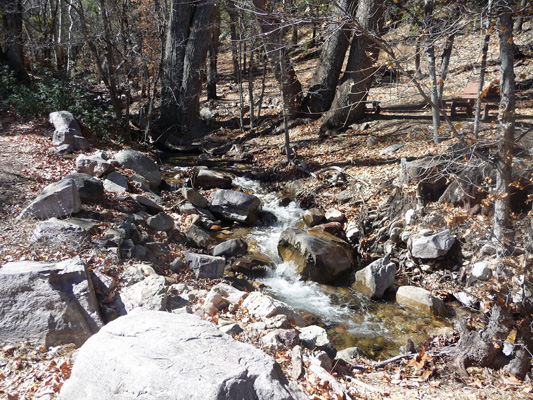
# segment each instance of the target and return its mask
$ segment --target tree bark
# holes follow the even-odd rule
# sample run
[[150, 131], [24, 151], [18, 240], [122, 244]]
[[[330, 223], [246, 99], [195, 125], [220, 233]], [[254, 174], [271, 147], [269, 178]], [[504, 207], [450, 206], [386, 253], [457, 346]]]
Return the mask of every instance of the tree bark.
[[[331, 107], [325, 115], [321, 130], [342, 128], [348, 126], [365, 115], [365, 103], [373, 78], [376, 68], [373, 64], [377, 58], [380, 49], [375, 42], [361, 32], [355, 32], [352, 41], [347, 65]], [[384, 3], [377, 0], [360, 0], [356, 15], [356, 19], [363, 28], [373, 34], [380, 34], [383, 27], [383, 21]]]
[[513, 19], [513, 12], [509, 0], [499, 0], [497, 4], [500, 53], [501, 64], [500, 69], [500, 108], [498, 117], [500, 128], [500, 136], [498, 146], [498, 154], [496, 164], [497, 171], [496, 180], [496, 199], [494, 209], [494, 235], [501, 245], [505, 245], [506, 233], [510, 223], [510, 189], [512, 170], [512, 150], [514, 141], [515, 129], [515, 79], [513, 63], [514, 59], [512, 35]]
[[429, 79], [431, 84], [430, 93], [431, 102], [433, 103], [432, 109], [433, 131], [433, 138], [435, 143], [440, 143], [440, 116], [438, 106], [440, 109], [440, 104], [438, 91], [436, 69], [436, 65], [434, 43], [434, 35], [432, 34], [433, 26], [433, 0], [425, 0], [425, 17], [424, 22], [426, 32], [427, 31], [425, 44], [428, 61], [428, 67]]
[[474, 125], [473, 130], [474, 136], [477, 140], [479, 129], [479, 125], [481, 110], [481, 101], [480, 97], [483, 90], [486, 69], [488, 49], [490, 38], [491, 23], [491, 19], [489, 16], [492, 4], [492, 0], [489, 0], [487, 8], [486, 26], [484, 39], [483, 44], [482, 53], [482, 57], [480, 69], [480, 75], [477, 94], [475, 116], [474, 121]]
[[229, 15], [231, 47], [232, 59], [234, 79], [235, 83], [239, 83], [240, 77], [239, 61], [237, 49], [237, 43], [238, 39], [236, 26], [237, 22], [237, 17], [233, 0], [226, 0], [226, 9]]
[[200, 125], [199, 114], [199, 109], [203, 67], [207, 54], [209, 31], [209, 24], [216, 6], [214, 0], [200, 0], [195, 2], [187, 3], [180, 0], [172, 0], [167, 36], [164, 67], [162, 83], [162, 97], [160, 125], [174, 138], [176, 133], [191, 133], [192, 129]]
[[213, 100], [217, 98], [216, 90], [217, 78], [217, 64], [219, 43], [220, 29], [220, 13], [218, 9], [213, 13], [213, 22], [210, 33], [208, 55], [209, 53], [208, 60], [209, 60], [206, 67], [206, 74], [207, 80], [206, 84], [207, 98]]
[[291, 63], [285, 46], [282, 41], [279, 21], [274, 14], [276, 7], [275, 1], [263, 0], [253, 0], [257, 20], [262, 32], [262, 37], [269, 61], [278, 82], [283, 88], [283, 100], [286, 106], [287, 113], [289, 118], [294, 118], [301, 112], [302, 98], [302, 86]]
[[8, 66], [13, 71], [18, 80], [28, 83], [30, 79], [24, 67], [23, 54], [22, 22], [23, 8], [21, 0], [0, 0], [0, 12], [2, 15], [2, 19], [4, 30], [4, 50], [0, 49], [0, 52]]
[[321, 114], [329, 109], [333, 100], [347, 50], [348, 50], [350, 32], [347, 28], [350, 22], [345, 19], [347, 14], [355, 18], [355, 11], [358, 0], [340, 0], [338, 6], [334, 5], [334, 12], [331, 18], [339, 23], [333, 24], [323, 48], [320, 57], [315, 73], [314, 84], [309, 90], [304, 100], [303, 107], [304, 112], [309, 114], [318, 118]]
[[444, 87], [444, 83], [446, 79], [448, 72], [449, 65], [454, 43], [455, 33], [452, 33], [447, 37], [442, 55], [441, 54], [440, 77], [438, 84], [438, 101], [439, 107], [442, 107], [442, 102]]

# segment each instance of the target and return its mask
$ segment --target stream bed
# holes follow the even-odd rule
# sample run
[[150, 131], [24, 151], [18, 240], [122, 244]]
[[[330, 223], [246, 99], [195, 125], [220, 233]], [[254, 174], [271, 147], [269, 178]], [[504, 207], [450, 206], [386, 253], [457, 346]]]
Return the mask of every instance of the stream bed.
[[362, 294], [347, 287], [337, 287], [301, 280], [296, 271], [294, 264], [283, 261], [278, 254], [277, 245], [280, 234], [287, 227], [293, 226], [303, 228], [302, 218], [303, 210], [293, 202], [286, 206], [281, 206], [279, 194], [266, 192], [258, 182], [237, 176], [233, 181], [233, 185], [259, 197], [263, 204], [263, 210], [271, 212], [277, 217], [277, 223], [266, 227], [235, 227], [229, 231], [225, 230], [218, 234], [219, 239], [243, 238], [248, 244], [250, 252], [268, 256], [276, 267], [269, 270], [265, 277], [257, 279], [266, 286], [265, 292], [293, 307], [297, 311], [316, 321], [326, 329], [331, 342], [339, 349], [356, 346], [360, 348], [365, 356], [375, 359], [380, 359], [398, 355], [400, 346], [404, 346], [408, 338], [416, 344], [425, 341], [428, 337], [437, 333], [440, 328], [453, 325], [453, 321], [415, 313], [400, 307], [392, 302], [371, 300]]

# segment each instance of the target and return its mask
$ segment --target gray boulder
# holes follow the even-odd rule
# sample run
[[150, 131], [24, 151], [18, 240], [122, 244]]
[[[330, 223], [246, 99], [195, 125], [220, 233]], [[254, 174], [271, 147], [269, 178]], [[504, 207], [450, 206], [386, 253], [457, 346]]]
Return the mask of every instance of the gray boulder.
[[151, 274], [141, 281], [130, 286], [124, 287], [120, 292], [120, 301], [122, 302], [123, 306], [122, 314], [128, 313], [137, 308], [142, 308], [147, 310], [164, 311], [166, 307], [167, 301], [165, 278], [162, 276]]
[[186, 238], [195, 244], [198, 248], [207, 248], [211, 245], [214, 240], [209, 233], [197, 225], [193, 224], [189, 228], [185, 233]]
[[231, 239], [221, 243], [214, 247], [213, 252], [213, 256], [233, 257], [245, 254], [247, 250], [248, 246], [244, 240], [240, 239]]
[[400, 286], [396, 294], [396, 302], [400, 305], [410, 309], [428, 314], [432, 314], [442, 316], [445, 312], [445, 307], [443, 302], [441, 299], [434, 296], [427, 290], [419, 287], [409, 286]]
[[353, 265], [353, 250], [349, 244], [338, 238], [328, 233], [313, 232], [313, 235], [295, 228], [290, 227], [285, 229], [281, 235], [278, 244], [278, 251], [284, 261], [292, 261], [296, 264], [298, 273], [305, 279], [312, 280], [321, 283], [331, 283], [343, 273], [351, 269]]
[[192, 183], [194, 187], [198, 188], [199, 187], [206, 189], [219, 188], [227, 188], [231, 187], [232, 182], [232, 178], [225, 174], [215, 171], [210, 170], [206, 168], [194, 168], [192, 178]]
[[56, 111], [58, 112], [53, 112], [49, 114], [49, 120], [54, 126], [55, 130], [60, 131], [67, 131], [74, 135], [81, 135], [81, 129], [78, 123], [74, 117], [70, 112], [66, 111]]
[[382, 298], [385, 292], [394, 282], [396, 267], [393, 262], [389, 261], [388, 257], [384, 257], [373, 262], [366, 267], [356, 273], [355, 276], [356, 281], [354, 285], [354, 288], [370, 296], [371, 298], [378, 299]]
[[82, 248], [84, 244], [88, 244], [88, 240], [90, 236], [84, 228], [76, 224], [54, 218], [51, 219], [37, 223], [32, 236], [30, 240], [35, 243], [36, 242], [50, 246], [53, 245], [68, 245], [72, 248]]
[[150, 188], [155, 189], [161, 184], [161, 175], [158, 167], [155, 162], [145, 155], [139, 152], [131, 150], [122, 150], [115, 155], [115, 160], [123, 167], [128, 168], [143, 176], [150, 182]]
[[153, 311], [139, 311], [120, 318], [108, 324], [80, 349], [70, 379], [66, 381], [61, 390], [61, 397], [65, 400], [91, 400], [96, 399], [117, 400], [121, 399], [196, 400], [239, 400], [243, 399], [272, 400], [307, 399], [302, 393], [288, 382], [281, 369], [274, 359], [250, 345], [236, 341], [209, 323], [189, 314], [175, 314]]
[[246, 298], [242, 304], [242, 307], [246, 308], [250, 314], [250, 315], [261, 318], [271, 318], [280, 315], [284, 315], [297, 326], [304, 326], [305, 322], [302, 316], [295, 311], [288, 305], [267, 295], [257, 292], [253, 292]]
[[185, 261], [190, 267], [198, 278], [202, 278], [215, 279], [222, 277], [224, 273], [225, 262], [226, 264], [225, 258], [221, 257], [217, 257], [190, 252], [186, 254]]
[[27, 261], [7, 263], [0, 270], [0, 318], [2, 325], [0, 332], [0, 342], [23, 342], [28, 341], [35, 345], [44, 346], [53, 346], [57, 343], [73, 343], [79, 346], [100, 329], [103, 324], [98, 311], [98, 306], [92, 284], [84, 261], [77, 257], [60, 262], [35, 262]]
[[146, 222], [149, 227], [155, 230], [162, 231], [168, 231], [174, 228], [174, 219], [164, 212], [161, 212], [156, 215], [152, 217], [148, 218]]
[[42, 193], [35, 199], [21, 213], [19, 218], [26, 217], [33, 217], [39, 219], [46, 219], [54, 217], [61, 218], [81, 211], [81, 203], [79, 194], [73, 179], [66, 178], [58, 182], [51, 184], [45, 187]]
[[203, 196], [196, 190], [192, 188], [183, 187], [182, 189], [182, 193], [185, 199], [196, 207], [202, 208], [206, 208], [208, 206], [208, 202], [206, 198]]
[[115, 170], [111, 162], [102, 158], [98, 156], [89, 156], [81, 154], [76, 158], [76, 168], [79, 173], [85, 173], [93, 176], [100, 177]]
[[445, 256], [452, 247], [455, 242], [455, 238], [451, 234], [450, 230], [448, 229], [436, 234], [418, 237], [412, 239], [411, 248], [411, 253], [413, 257], [423, 259], [434, 259], [440, 257]]
[[157, 203], [161, 201], [161, 199], [153, 196], [148, 197], [147, 195], [141, 195], [135, 194], [131, 196], [137, 201], [137, 202], [145, 207], [146, 207], [147, 211], [153, 212], [157, 213], [163, 211], [163, 207], [159, 204]]
[[246, 225], [253, 225], [257, 220], [261, 211], [262, 205], [260, 199], [254, 195], [236, 191], [220, 189], [213, 194], [213, 199], [209, 210], [213, 213], [220, 216], [221, 218], [237, 222]]
[[82, 204], [91, 203], [95, 203], [97, 204], [102, 202], [104, 198], [104, 187], [103, 182], [88, 174], [84, 173], [77, 173], [66, 176], [66, 178], [73, 179], [79, 194], [80, 200]]
[[106, 191], [118, 194], [120, 194], [128, 191], [128, 179], [121, 174], [115, 171], [107, 174], [103, 184]]

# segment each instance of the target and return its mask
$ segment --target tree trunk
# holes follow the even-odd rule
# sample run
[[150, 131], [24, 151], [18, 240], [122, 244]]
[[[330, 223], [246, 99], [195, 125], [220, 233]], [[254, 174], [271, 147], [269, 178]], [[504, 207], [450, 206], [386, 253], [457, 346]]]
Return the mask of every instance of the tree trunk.
[[[361, 32], [355, 32], [352, 41], [347, 65], [331, 107], [325, 115], [321, 130], [342, 128], [348, 126], [357, 120], [364, 117], [366, 107], [365, 103], [374, 75], [376, 68], [373, 64], [377, 58], [380, 49], [374, 42]], [[380, 34], [383, 27], [383, 21], [384, 3], [377, 0], [360, 0], [356, 17], [361, 26], [374, 34]]]
[[[279, 22], [273, 13], [276, 8], [275, 2], [267, 0], [252, 0], [256, 11], [256, 18], [261, 29], [263, 42], [271, 65], [277, 80], [283, 88], [283, 100], [286, 106], [287, 113], [289, 118], [294, 118], [301, 112], [302, 96], [302, 86], [290, 61], [287, 50], [282, 41]], [[281, 73], [282, 69], [284, 73]]]
[[515, 80], [513, 63], [514, 59], [512, 36], [513, 19], [510, 2], [506, 0], [499, 0], [497, 4], [499, 17], [499, 23], [500, 57], [501, 61], [500, 72], [500, 93], [501, 97], [499, 113], [500, 135], [498, 147], [498, 155], [496, 163], [497, 173], [495, 192], [497, 197], [494, 208], [494, 235], [501, 245], [505, 245], [506, 232], [510, 224], [510, 198], [509, 194], [512, 170], [512, 152], [515, 130]]
[[206, 84], [207, 98], [213, 100], [217, 98], [216, 92], [217, 70], [217, 63], [219, 43], [220, 29], [220, 13], [218, 9], [214, 12], [213, 24], [210, 33], [208, 55], [208, 62], [206, 68], [207, 81]]
[[349, 39], [350, 31], [346, 28], [350, 21], [346, 21], [346, 15], [355, 16], [355, 11], [358, 0], [341, 0], [334, 9], [333, 20], [339, 21], [339, 24], [334, 24], [323, 47], [318, 65], [315, 73], [314, 84], [309, 90], [303, 104], [303, 111], [318, 118], [321, 114], [329, 109], [335, 96], [335, 92], [347, 50], [349, 45]]
[[14, 72], [18, 80], [29, 83], [30, 79], [24, 67], [23, 55], [22, 20], [23, 9], [21, 0], [0, 0], [0, 11], [2, 17], [4, 32], [4, 50], [0, 49], [4, 60], [12, 71]]
[[438, 82], [438, 103], [439, 107], [442, 107], [442, 100], [443, 96], [444, 84], [447, 76], [451, 55], [453, 48], [455, 33], [450, 34], [446, 40], [444, 49], [441, 57], [440, 74], [440, 78]]
[[419, 79], [422, 77], [421, 68], [421, 42], [420, 35], [418, 35], [415, 42], [415, 78]]
[[226, 8], [229, 16], [230, 22], [230, 30], [231, 48], [233, 68], [234, 79], [235, 83], [239, 83], [240, 79], [240, 75], [239, 62], [237, 51], [237, 43], [238, 39], [236, 26], [237, 22], [237, 14], [235, 10], [235, 6], [232, 0], [226, 0]]
[[482, 57], [480, 71], [480, 75], [477, 94], [475, 115], [474, 124], [473, 130], [474, 136], [477, 140], [479, 129], [479, 125], [481, 110], [481, 101], [480, 97], [483, 90], [486, 69], [488, 49], [490, 39], [491, 21], [489, 16], [491, 8], [492, 0], [489, 0], [487, 8], [488, 12], [487, 13], [485, 34], [483, 44], [482, 53]]
[[432, 18], [433, 10], [433, 4], [432, 0], [425, 0], [425, 17], [424, 21], [425, 29], [428, 33], [426, 35], [426, 41], [425, 46], [428, 59], [428, 67], [429, 79], [431, 83], [430, 94], [431, 101], [433, 104], [432, 109], [433, 131], [433, 138], [435, 143], [440, 143], [440, 118], [439, 109], [440, 105], [437, 84], [436, 65], [434, 45], [434, 38], [432, 33], [433, 17]]
[[161, 127], [168, 130], [170, 136], [175, 138], [174, 134], [178, 132], [184, 134], [200, 126], [199, 111], [203, 67], [207, 53], [209, 33], [209, 24], [216, 6], [213, 0], [203, 0], [193, 3], [187, 3], [180, 0], [173, 0], [170, 14], [166, 45], [164, 69], [162, 83]]

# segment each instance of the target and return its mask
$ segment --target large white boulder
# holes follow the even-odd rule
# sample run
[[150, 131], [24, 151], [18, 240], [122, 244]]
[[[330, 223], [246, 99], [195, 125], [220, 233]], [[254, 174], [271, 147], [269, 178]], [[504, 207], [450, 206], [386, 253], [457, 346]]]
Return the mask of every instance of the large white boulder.
[[128, 399], [189, 400], [215, 400], [270, 399], [274, 400], [307, 399], [300, 391], [288, 382], [281, 369], [274, 359], [250, 345], [236, 341], [209, 323], [189, 314], [175, 314], [153, 311], [138, 311], [119, 318], [108, 324], [82, 346], [76, 359], [71, 376], [61, 388], [61, 397], [65, 400], [91, 400], [95, 399], [118, 400]]

